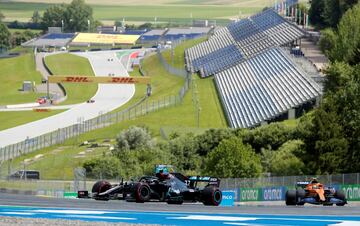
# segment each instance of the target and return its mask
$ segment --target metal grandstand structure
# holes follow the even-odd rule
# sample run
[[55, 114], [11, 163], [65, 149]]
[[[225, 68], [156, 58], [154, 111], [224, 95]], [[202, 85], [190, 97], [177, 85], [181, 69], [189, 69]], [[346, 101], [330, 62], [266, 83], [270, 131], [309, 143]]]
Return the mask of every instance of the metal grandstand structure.
[[[240, 62], [248, 59], [270, 48], [278, 46], [286, 45], [304, 36], [304, 32], [296, 26], [290, 23], [271, 9], [265, 11], [245, 19], [232, 23], [225, 27], [216, 31], [213, 36], [210, 37], [208, 41], [199, 44], [191, 48], [186, 51], [186, 59], [188, 70], [194, 72], [200, 72], [202, 77], [207, 77], [235, 65]], [[235, 55], [235, 57], [230, 57], [223, 60], [224, 54], [230, 55]], [[227, 51], [226, 48], [232, 51]], [[215, 62], [220, 62], [219, 64]]]
[[289, 110], [300, 106], [307, 102], [314, 101], [320, 94], [320, 87], [312, 79], [307, 77], [298, 66], [293, 63], [286, 55], [281, 48], [276, 47], [266, 51], [262, 54], [256, 56], [235, 66], [221, 72], [215, 75], [215, 81], [225, 110], [231, 127], [236, 128], [242, 128], [253, 127], [277, 117], [283, 114], [287, 114]]
[[301, 111], [304, 105], [315, 103], [321, 94], [321, 87], [298, 65], [292, 59], [281, 47], [288, 46], [305, 35], [304, 31], [277, 14], [272, 8], [219, 29], [206, 41], [186, 50], [185, 54], [188, 71], [199, 72], [202, 77], [215, 76], [215, 83], [230, 125], [234, 128], [245, 128], [252, 127], [286, 116], [291, 118], [295, 116], [297, 111]]

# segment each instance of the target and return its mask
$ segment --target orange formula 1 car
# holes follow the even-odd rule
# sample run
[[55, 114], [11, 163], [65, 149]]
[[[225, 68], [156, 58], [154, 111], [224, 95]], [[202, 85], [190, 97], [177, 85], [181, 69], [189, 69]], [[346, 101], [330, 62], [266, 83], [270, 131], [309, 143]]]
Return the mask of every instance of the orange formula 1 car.
[[296, 190], [288, 190], [285, 195], [286, 205], [303, 205], [307, 203], [318, 205], [331, 206], [335, 204], [338, 206], [343, 206], [347, 203], [344, 192], [340, 190], [336, 190], [332, 187], [326, 187], [322, 184], [318, 182], [314, 177], [311, 181], [307, 182], [296, 182]]

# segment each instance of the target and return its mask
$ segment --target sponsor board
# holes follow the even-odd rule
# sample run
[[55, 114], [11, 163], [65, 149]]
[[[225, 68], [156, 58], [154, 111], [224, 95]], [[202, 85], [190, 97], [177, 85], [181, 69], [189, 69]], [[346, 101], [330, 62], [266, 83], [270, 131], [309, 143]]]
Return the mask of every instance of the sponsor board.
[[346, 198], [349, 201], [360, 201], [360, 184], [355, 184], [357, 185], [340, 185], [340, 189], [344, 191]]
[[220, 206], [234, 206], [235, 195], [235, 191], [233, 190], [228, 190], [226, 191], [222, 191], [222, 200], [220, 204]]
[[118, 84], [133, 84], [138, 83], [149, 84], [150, 82], [150, 77], [143, 76], [131, 77], [120, 77], [98, 76], [90, 76], [74, 75], [71, 75], [67, 76], [52, 76], [48, 77], [48, 82], [51, 83], [97, 83]]
[[285, 200], [286, 187], [265, 187], [267, 188], [262, 188], [262, 201], [274, 201]]
[[240, 191], [240, 200], [241, 202], [248, 201], [261, 201], [261, 195], [262, 189], [260, 188], [241, 188]]

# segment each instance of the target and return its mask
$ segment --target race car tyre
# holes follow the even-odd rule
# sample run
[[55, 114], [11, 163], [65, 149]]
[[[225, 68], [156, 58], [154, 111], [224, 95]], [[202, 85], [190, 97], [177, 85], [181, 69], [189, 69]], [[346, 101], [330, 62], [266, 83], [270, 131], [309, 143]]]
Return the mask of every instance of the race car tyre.
[[305, 204], [306, 203], [302, 201], [305, 197], [305, 190], [302, 188], [297, 188], [296, 193], [296, 204], [301, 206]]
[[340, 206], [344, 206], [346, 204], [346, 200], [345, 193], [341, 190], [337, 190], [335, 193], [334, 197], [343, 201], [342, 203], [338, 203], [335, 205]]
[[287, 206], [291, 206], [296, 205], [296, 191], [294, 190], [288, 190], [285, 195], [285, 199], [286, 203]]
[[209, 186], [205, 188], [204, 189], [202, 192], [202, 201], [204, 205], [217, 206], [221, 203], [222, 199], [222, 194], [218, 187], [213, 186]]
[[146, 202], [150, 200], [151, 194], [150, 186], [146, 183], [137, 183], [135, 189], [135, 198], [136, 202], [137, 202], [141, 203]]
[[93, 195], [94, 193], [94, 199], [97, 200], [102, 200], [107, 201], [109, 200], [108, 196], [105, 196], [99, 197], [98, 194], [106, 191], [110, 189], [111, 188], [111, 184], [109, 182], [105, 181], [98, 181], [93, 185], [92, 190]]

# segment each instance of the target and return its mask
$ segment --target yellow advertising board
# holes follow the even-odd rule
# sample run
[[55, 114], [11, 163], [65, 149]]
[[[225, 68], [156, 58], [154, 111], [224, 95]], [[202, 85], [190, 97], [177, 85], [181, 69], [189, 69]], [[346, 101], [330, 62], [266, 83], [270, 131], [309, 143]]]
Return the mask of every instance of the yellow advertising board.
[[88, 43], [109, 44], [134, 44], [138, 40], [140, 36], [138, 35], [129, 35], [111, 34], [107, 34], [87, 33], [80, 33], [71, 41], [74, 43]]
[[48, 78], [48, 82], [51, 83], [97, 83], [118, 84], [133, 84], [138, 83], [149, 84], [150, 82], [150, 77], [121, 77], [99, 76], [91, 76], [71, 75], [68, 75], [64, 76], [49, 76]]

